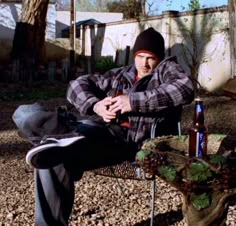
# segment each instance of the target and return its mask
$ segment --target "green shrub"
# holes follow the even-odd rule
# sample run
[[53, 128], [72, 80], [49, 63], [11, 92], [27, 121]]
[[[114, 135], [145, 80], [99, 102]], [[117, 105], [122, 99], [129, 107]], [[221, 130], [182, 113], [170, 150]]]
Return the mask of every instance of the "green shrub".
[[51, 83], [47, 82], [34, 83], [31, 87], [26, 86], [23, 84], [12, 84], [3, 86], [3, 84], [1, 84], [0, 95], [0, 102], [11, 102], [18, 101], [45, 100], [53, 98], [58, 98], [60, 97], [65, 98], [67, 88], [67, 84], [58, 82], [54, 81], [56, 82]]
[[111, 69], [118, 67], [113, 60], [113, 56], [105, 56], [103, 57], [102, 57], [96, 61], [95, 66], [95, 71], [98, 72], [103, 73]]

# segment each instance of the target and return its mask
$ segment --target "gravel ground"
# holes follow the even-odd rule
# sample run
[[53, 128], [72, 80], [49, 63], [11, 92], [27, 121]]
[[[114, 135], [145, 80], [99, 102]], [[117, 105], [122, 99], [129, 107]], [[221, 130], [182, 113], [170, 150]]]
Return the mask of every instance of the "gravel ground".
[[[150, 217], [150, 182], [118, 179], [123, 189], [121, 190], [117, 182], [114, 178], [109, 178], [101, 176], [96, 176], [90, 172], [86, 172], [81, 180], [76, 183], [76, 192], [75, 203], [70, 223], [71, 226], [140, 226], [149, 225]], [[18, 136], [16, 129], [11, 119], [11, 116], [16, 107], [24, 103], [0, 103], [0, 171], [1, 175], [0, 180], [0, 226], [27, 226], [34, 225], [34, 192], [33, 171], [25, 162], [25, 155], [31, 146]], [[235, 100], [224, 96], [204, 96], [204, 100], [206, 107], [206, 122], [210, 133], [223, 133], [232, 135], [236, 135], [236, 113]], [[175, 226], [186, 225], [181, 213], [182, 196], [177, 190], [169, 186], [161, 180], [157, 179], [156, 211], [155, 214], [155, 225], [167, 226], [171, 225]], [[186, 133], [191, 124], [193, 106], [192, 104], [184, 108], [182, 121], [183, 133]], [[236, 226], [236, 206], [230, 206], [227, 218], [227, 225], [232, 226]], [[53, 109], [57, 106], [64, 103], [64, 99], [55, 99], [47, 101], [40, 102], [49, 109]]]

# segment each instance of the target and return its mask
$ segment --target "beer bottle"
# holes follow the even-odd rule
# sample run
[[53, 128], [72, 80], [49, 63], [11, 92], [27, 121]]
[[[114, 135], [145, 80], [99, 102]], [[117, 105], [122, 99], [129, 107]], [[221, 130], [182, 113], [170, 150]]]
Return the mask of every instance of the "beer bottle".
[[[119, 81], [118, 86], [116, 88], [112, 88], [108, 94], [108, 96], [115, 97], [123, 94], [123, 85], [122, 81], [123, 80]], [[120, 122], [121, 111], [117, 111], [119, 112], [116, 112], [116, 118], [114, 120], [115, 123], [119, 124]]]
[[[120, 81], [117, 88], [115, 96], [118, 96], [123, 94], [123, 86], [122, 81]], [[116, 111], [116, 117], [115, 121], [118, 125], [120, 122], [121, 113], [120, 109], [117, 113]]]
[[195, 109], [194, 113], [193, 124], [192, 128], [190, 128], [189, 133], [189, 156], [191, 157], [195, 156], [196, 157], [202, 158], [206, 156], [207, 154], [207, 134], [208, 132], [206, 127], [204, 123], [204, 107], [203, 102], [200, 98], [196, 98], [195, 101]]

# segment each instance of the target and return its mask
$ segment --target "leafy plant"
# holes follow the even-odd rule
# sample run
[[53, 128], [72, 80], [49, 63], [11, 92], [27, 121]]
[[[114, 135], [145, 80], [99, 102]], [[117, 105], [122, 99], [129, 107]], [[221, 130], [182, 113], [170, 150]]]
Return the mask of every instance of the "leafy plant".
[[187, 170], [187, 179], [191, 181], [202, 181], [206, 180], [213, 175], [212, 174], [212, 173], [208, 166], [200, 162], [192, 162]]
[[146, 156], [150, 155], [152, 151], [148, 150], [144, 150], [146, 149], [139, 151], [136, 156], [138, 161], [143, 161], [144, 160]]
[[190, 0], [190, 3], [188, 5], [190, 10], [193, 11], [201, 8], [201, 6], [199, 0]]
[[155, 149], [158, 143], [158, 140], [150, 140], [146, 142], [146, 146], [151, 149]]
[[210, 158], [209, 162], [213, 164], [224, 164], [226, 161], [226, 157], [223, 156], [218, 154], [217, 154], [210, 156]]
[[140, 1], [132, 0], [126, 0], [122, 1], [115, 1], [107, 3], [107, 7], [109, 12], [122, 12], [124, 17], [124, 19], [138, 18], [141, 16], [145, 16], [145, 12], [144, 7], [145, 9], [145, 4], [143, 5]]
[[174, 181], [176, 178], [177, 172], [174, 167], [170, 166], [161, 166], [158, 170], [161, 175], [165, 177], [167, 181]]
[[209, 207], [210, 203], [210, 198], [209, 194], [205, 193], [203, 193], [199, 195], [193, 194], [191, 197], [191, 201], [194, 207], [198, 210]]
[[106, 57], [101, 57], [100, 59], [96, 61], [95, 66], [95, 70], [98, 72], [104, 73], [105, 72], [116, 67], [117, 67], [117, 66], [113, 60], [113, 57], [111, 56], [104, 56]]

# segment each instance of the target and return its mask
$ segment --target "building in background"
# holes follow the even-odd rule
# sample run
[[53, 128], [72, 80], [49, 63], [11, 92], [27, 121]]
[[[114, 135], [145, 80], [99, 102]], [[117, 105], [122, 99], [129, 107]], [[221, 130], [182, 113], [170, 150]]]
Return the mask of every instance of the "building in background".
[[[79, 27], [82, 24], [80, 23], [84, 24], [88, 23], [89, 26], [89, 24], [94, 22], [94, 24], [101, 23], [108, 23], [112, 22], [121, 21], [123, 18], [123, 13], [110, 13], [92, 12], [76, 12], [76, 22]], [[69, 28], [70, 24], [70, 12], [68, 11], [56, 11], [56, 38], [63, 37], [62, 33], [64, 34], [67, 29]]]

